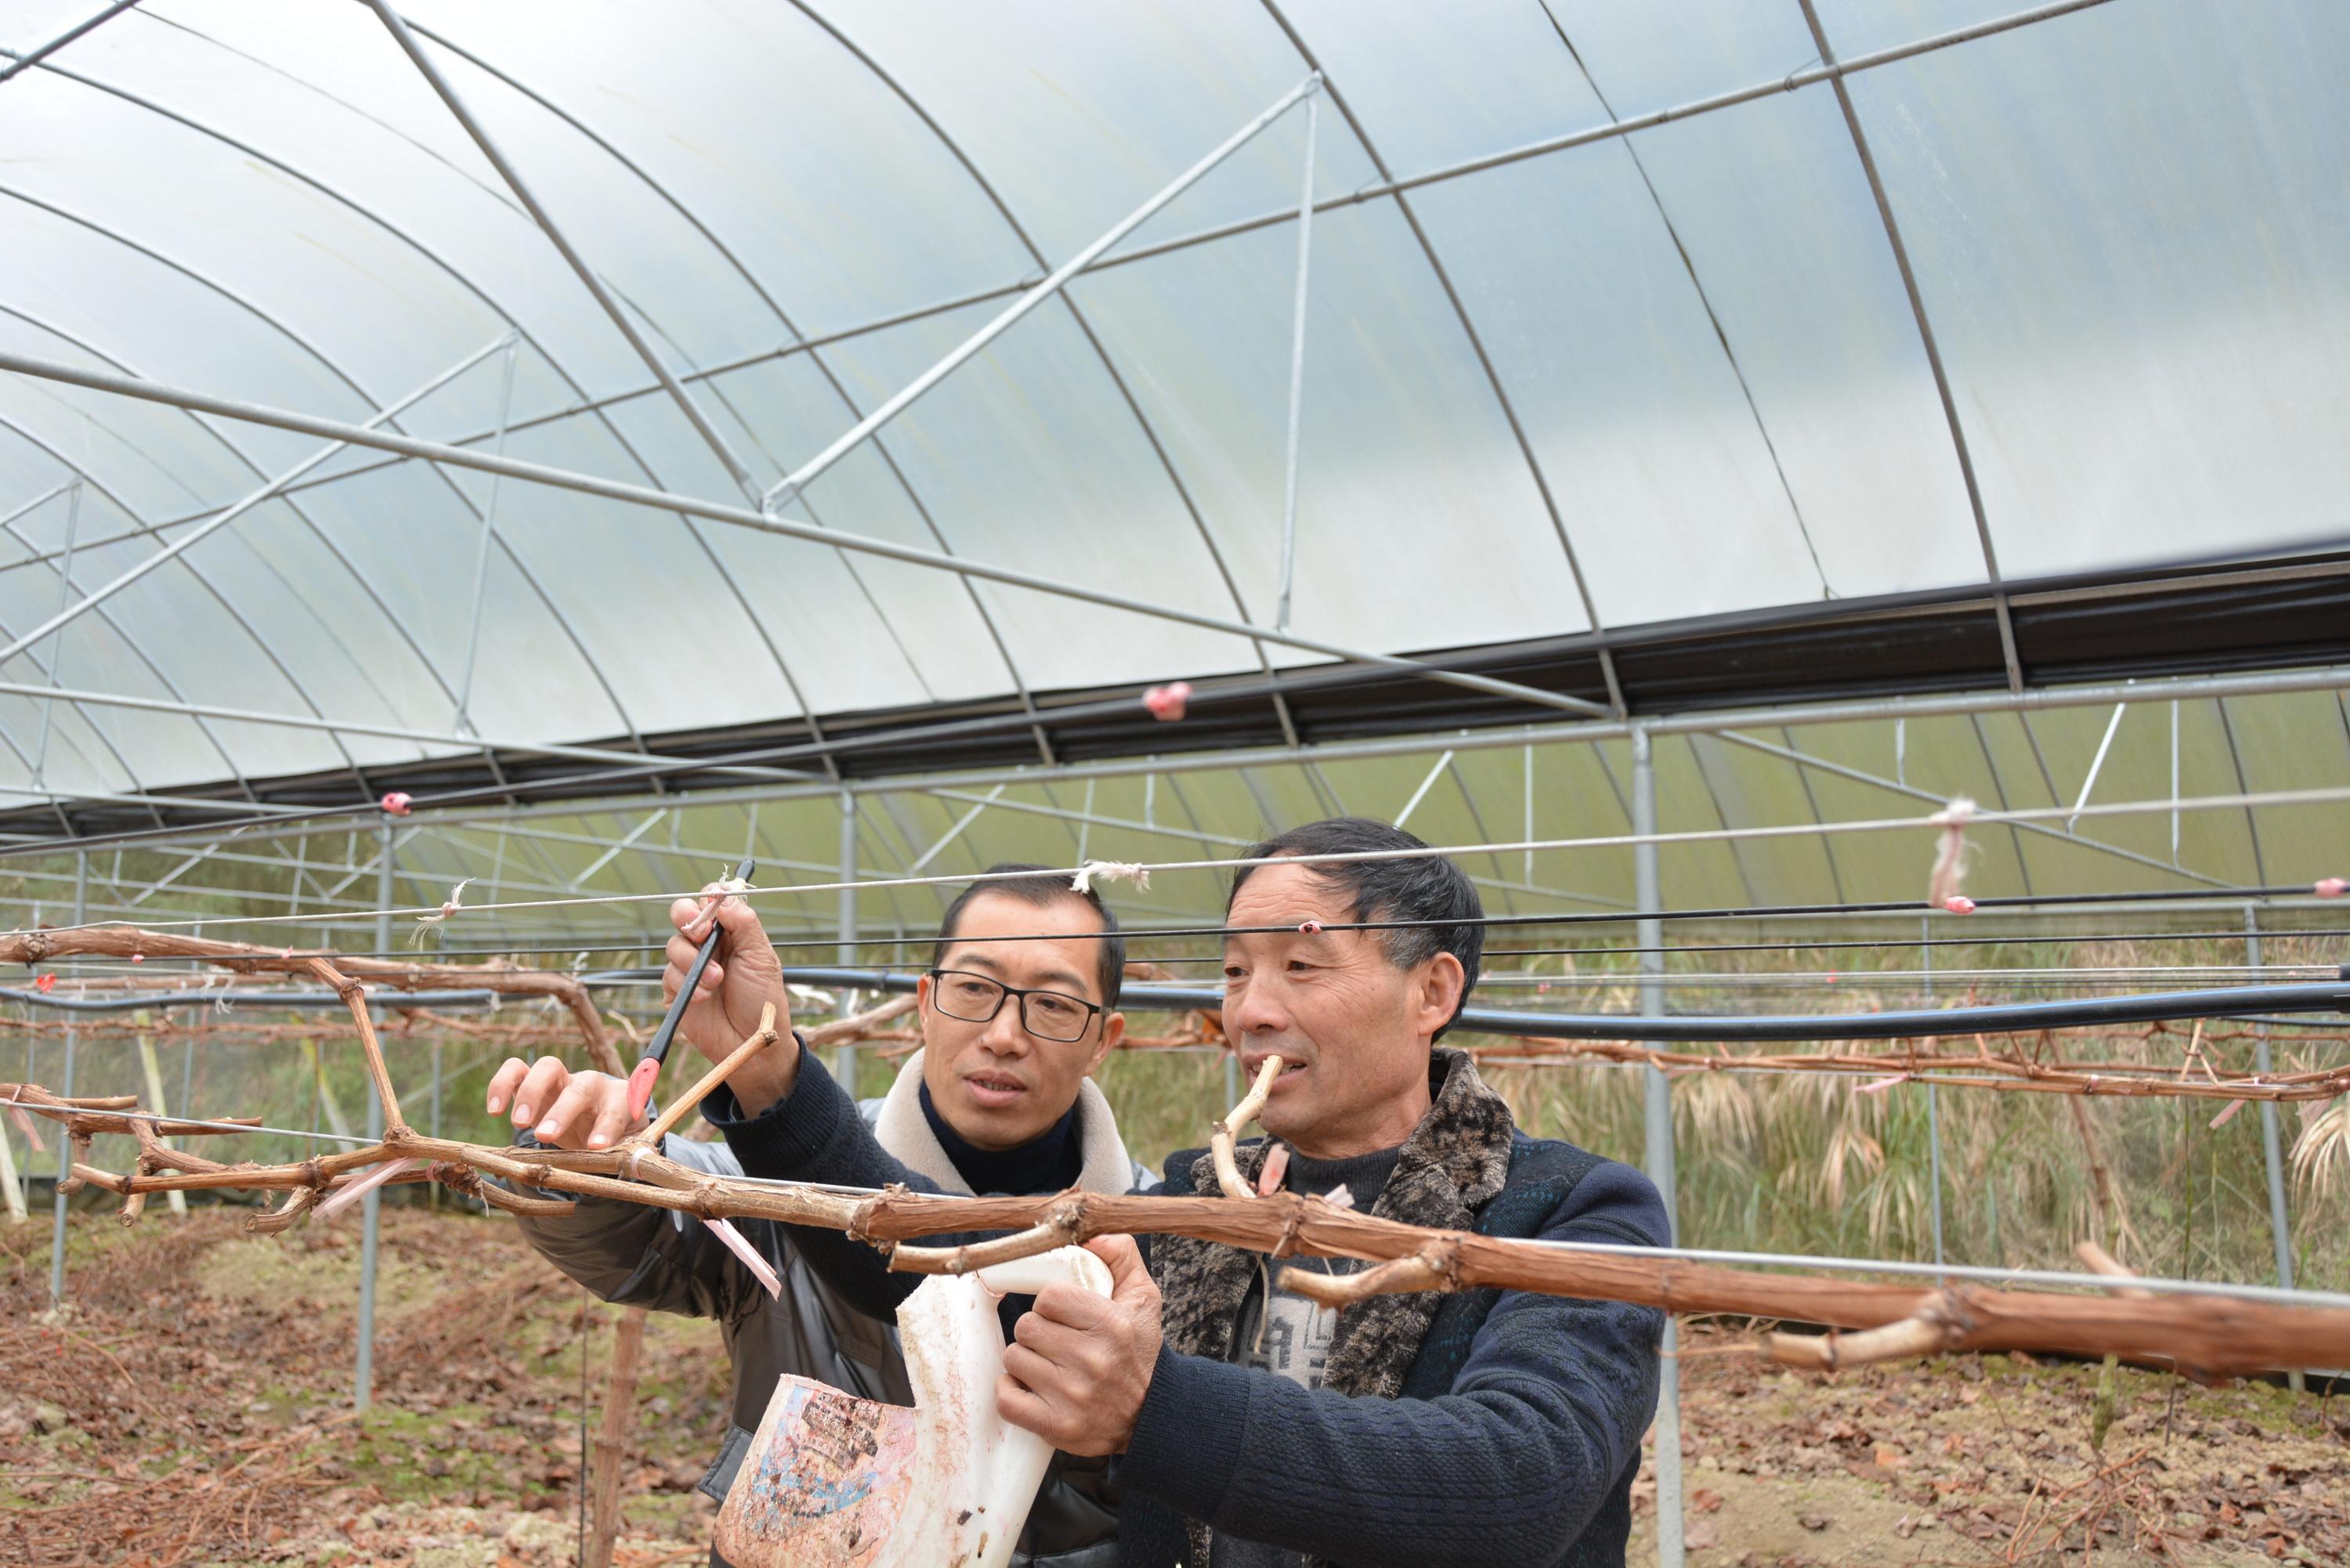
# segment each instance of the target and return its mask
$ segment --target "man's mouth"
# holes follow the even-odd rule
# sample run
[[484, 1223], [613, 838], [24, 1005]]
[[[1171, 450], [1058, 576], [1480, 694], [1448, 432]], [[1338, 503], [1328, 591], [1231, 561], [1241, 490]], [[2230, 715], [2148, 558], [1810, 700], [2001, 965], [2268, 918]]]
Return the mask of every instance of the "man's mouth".
[[967, 1091], [977, 1104], [985, 1108], [1001, 1108], [1014, 1104], [1027, 1092], [1027, 1085], [1020, 1080], [1008, 1075], [993, 1074], [979, 1074], [965, 1076], [963, 1082]]
[[1307, 1069], [1306, 1064], [1276, 1049], [1243, 1054], [1243, 1067], [1244, 1075], [1252, 1084], [1266, 1060], [1278, 1054], [1283, 1057], [1284, 1066], [1267, 1093], [1275, 1094], [1300, 1078]]

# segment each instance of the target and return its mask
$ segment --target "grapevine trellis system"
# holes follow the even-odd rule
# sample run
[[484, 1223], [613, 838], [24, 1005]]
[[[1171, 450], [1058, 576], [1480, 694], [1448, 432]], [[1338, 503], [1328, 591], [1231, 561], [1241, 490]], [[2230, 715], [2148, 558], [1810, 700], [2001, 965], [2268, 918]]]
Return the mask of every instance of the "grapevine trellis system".
[[[1282, 0], [1175, 7], [604, 6], [87, 0], [0, 34], [0, 1182], [13, 1222], [50, 1181], [50, 1293], [69, 1303], [68, 1207], [253, 1203], [259, 1233], [360, 1215], [354, 1405], [371, 1400], [380, 1207], [388, 1195], [528, 1214], [589, 1194], [691, 1216], [838, 1228], [909, 1270], [954, 1272], [1094, 1236], [1153, 1231], [1370, 1265], [1338, 1281], [1282, 1277], [1327, 1299], [1496, 1286], [1656, 1304], [1669, 1314], [1654, 1462], [1660, 1558], [1682, 1561], [1679, 1319], [1755, 1320], [1735, 1350], [1821, 1371], [1946, 1352], [2049, 1351], [2213, 1378], [2350, 1376], [2339, 1218], [2350, 1181], [2350, 558], [2343, 536], [2347, 7], [2053, 0], [1915, 34], [1914, 8], [1762, 0], [1707, 7], [1354, 7]], [[622, 1072], [657, 1007], [671, 905], [745, 862], [805, 1037], [868, 1092], [922, 1042], [913, 992], [947, 900], [1002, 863], [1055, 867], [1125, 922], [1132, 1033], [1101, 1072], [1136, 1153], [1233, 1142], [1253, 1109], [1214, 982], [1231, 877], [1270, 831], [1357, 814], [1407, 827], [1477, 885], [1486, 965], [1453, 1035], [1531, 1130], [1641, 1159], [1676, 1227], [1671, 1248], [1569, 1247], [1418, 1230], [1285, 1192], [959, 1199], [702, 1175], [663, 1154], [728, 1066], [677, 1060], [651, 1129], [594, 1153], [509, 1146], [451, 1091], [510, 1054]], [[624, 1313], [594, 1451], [592, 1562], [611, 1561], [644, 1320]]]

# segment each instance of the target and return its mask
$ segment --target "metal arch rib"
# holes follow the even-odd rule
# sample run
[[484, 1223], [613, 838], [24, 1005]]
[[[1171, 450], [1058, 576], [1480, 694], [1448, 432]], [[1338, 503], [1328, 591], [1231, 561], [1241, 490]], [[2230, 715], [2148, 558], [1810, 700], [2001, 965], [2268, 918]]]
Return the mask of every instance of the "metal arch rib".
[[[137, 774], [109, 734], [84, 712], [83, 717], [91, 732], [112, 756], [125, 777], [131, 780], [134, 789], [143, 790]], [[28, 786], [35, 782], [35, 766], [33, 758], [27, 754], [6, 726], [0, 724], [0, 739], [26, 767]], [[61, 827], [68, 837], [75, 836], [73, 824], [56, 791], [50, 789], [48, 805], [57, 816]], [[0, 526], [13, 537], [21, 538], [15, 529], [16, 521], [43, 503], [36, 502], [31, 506], [20, 508], [0, 523]], [[78, 740], [69, 734], [61, 737], [88, 768], [88, 761]], [[148, 809], [157, 827], [166, 826], [160, 809], [151, 804]], [[48, 676], [54, 666], [46, 666], [28, 649], [27, 654], [44, 676]], [[41, 499], [48, 500], [73, 483], [68, 482]]]
[[[376, 407], [359, 386], [327, 356], [293, 329], [238, 293], [149, 245], [104, 224], [15, 188], [0, 184], [0, 193], [94, 233], [186, 277], [242, 309], [280, 335], [327, 370], [363, 401]], [[395, 611], [377, 594], [365, 576], [325, 532], [302, 514], [319, 540], [353, 577], [406, 643], [421, 663], [454, 702], [455, 698], [416, 639]], [[126, 515], [138, 516], [126, 508]]]
[[[806, 344], [805, 333], [726, 244], [681, 199], [595, 129], [543, 93], [428, 26], [409, 19], [408, 27], [538, 105], [590, 141], [679, 214], [739, 276], [797, 343]], [[815, 708], [741, 589], [723, 570], [697, 521], [685, 520], [762, 638], [816, 739], [825, 738]], [[877, 434], [873, 444], [941, 548], [946, 544], [918, 493]], [[1024, 706], [1034, 712], [1033, 698], [983, 604], [973, 592], [970, 596], [1011, 674]], [[811, 361], [854, 417], [862, 417], [862, 411], [820, 356], [811, 353]], [[862, 574], [845, 551], [833, 551], [887, 627], [889, 618], [864, 582]], [[1039, 729], [1038, 737], [1046, 763], [1054, 760]], [[802, 497], [813, 519], [816, 511]]]
[[[129, 516], [137, 515], [114, 491], [37, 433], [27, 429], [11, 416], [0, 412], [0, 427], [9, 431], [78, 476]], [[185, 702], [185, 695], [161, 665], [146, 650], [138, 639], [118, 621], [108, 607], [100, 605], [95, 611], [173, 698]], [[259, 802], [236, 759], [205, 722], [200, 719], [193, 720], [218, 753], [249, 802]], [[118, 753], [118, 757], [139, 793], [147, 793], [147, 784]], [[81, 703], [73, 704], [94, 732], [104, 733]], [[109, 739], [109, 750], [115, 750]]]
[[[186, 277], [250, 314], [301, 350], [370, 408], [381, 406], [344, 369], [308, 339], [239, 293], [149, 245], [92, 220], [9, 186], [0, 185], [1, 193], [89, 230]], [[457, 696], [412, 631], [334, 540], [296, 507], [296, 512], [325, 548], [342, 565], [416, 657], [421, 666], [455, 706]], [[562, 611], [528, 566], [501, 536], [496, 535], [501, 551], [555, 617], [612, 703], [632, 742], [644, 751], [643, 740], [610, 683]], [[435, 463], [428, 469], [478, 523], [481, 511], [446, 472]], [[397, 430], [397, 421], [386, 421], [387, 428]]]
[[10, 57], [12, 63], [0, 70], [0, 83], [4, 83], [22, 71], [43, 61], [50, 55], [77, 40], [115, 16], [139, 4], [139, 0], [113, 0], [106, 7], [23, 54], [2, 50]]
[[665, 511], [683, 511], [743, 529], [833, 545], [947, 572], [975, 576], [1152, 619], [1172, 621], [1245, 639], [1252, 635], [1346, 662], [1576, 714], [1605, 714], [1605, 709], [1582, 698], [1410, 659], [1253, 627], [1215, 616], [868, 535], [836, 534], [767, 514], [598, 476], [456, 447], [312, 415], [0, 350], [0, 369], [132, 398], [180, 406]]
[[[588, 411], [624, 454], [650, 480], [659, 483], [657, 472], [609, 416], [608, 406], [621, 399], [591, 400], [577, 378], [514, 313], [473, 277], [413, 234], [339, 188], [204, 121], [100, 78], [53, 66], [45, 68], [78, 84], [109, 95], [233, 149], [319, 192], [409, 248], [466, 292], [534, 350], [580, 402], [553, 417], [560, 419]], [[640, 752], [650, 750], [596, 658], [561, 608], [537, 582], [530, 569], [501, 536], [500, 548], [556, 618], [613, 705], [629, 738]], [[673, 511], [754, 621], [758, 619], [718, 562], [707, 539], [686, 513]], [[159, 18], [218, 48], [227, 48], [201, 32]], [[311, 89], [349, 113], [360, 112], [313, 86]], [[508, 429], [517, 431], [547, 421], [535, 419], [512, 421]], [[796, 694], [797, 685], [776, 654], [777, 670]], [[821, 731], [803, 699], [801, 706], [814, 734]], [[512, 208], [506, 198], [491, 190], [492, 198]], [[466, 502], [469, 512], [478, 519], [481, 514]]]
[[[1629, 713], [1605, 627], [1557, 503], [1509, 394], [1453, 282], [1402, 188], [1388, 192], [1427, 259], [1474, 354], [1523, 460], [1560, 544], [1584, 609], [1612, 707], [1618, 718]], [[1393, 184], [1395, 177], [1333, 78], [1275, 0], [1260, 0], [1266, 12], [1308, 67], [1321, 75], [1325, 88], [1383, 181]]]
[[[1387, 181], [1380, 181], [1313, 203], [1316, 215], [1382, 199], [1400, 190], [1407, 192], [1739, 106], [1790, 90], [1873, 69], [2113, 3], [2109, 0], [2057, 0], [1830, 65], [1810, 67], [1766, 82]], [[681, 381], [704, 379], [1016, 295], [1032, 280], [1023, 279], [814, 335], [804, 342], [739, 357], [683, 375]], [[1255, 217], [1227, 222], [1160, 242], [1122, 249], [1097, 261], [1085, 272], [1104, 271], [1297, 220], [1298, 208], [1290, 205]], [[618, 389], [562, 410], [514, 422], [512, 429], [525, 429], [660, 392], [657, 382]], [[91, 79], [50, 65], [45, 68], [86, 83]], [[488, 439], [486, 431], [461, 439], [457, 445]], [[193, 33], [183, 25], [157, 16], [158, 22]], [[137, 103], [137, 96], [108, 88]], [[172, 521], [195, 521], [202, 514]]]
[[[1992, 600], [2010, 690], [2020, 694], [2025, 685], [2009, 605], [1971, 455], [1947, 372], [1914, 270], [1886, 189], [1843, 73], [1829, 78], [1870, 190], [1901, 279], [1937, 391], [1966, 492]], [[1834, 67], [1835, 59], [1813, 0], [1797, 0], [1824, 66]]]
[[[192, 558], [182, 557], [182, 564], [259, 646], [317, 717], [325, 718], [325, 711], [293, 670], [223, 591], [213, 585]], [[140, 374], [132, 365], [79, 336], [20, 308], [0, 301], [0, 310], [82, 350], [126, 375]], [[262, 469], [224, 434], [203, 417], [183, 410], [192, 422], [256, 478], [266, 478]], [[338, 643], [342, 640], [309, 602], [262, 552], [253, 554]], [[161, 542], [161, 528], [129, 508], [109, 488], [101, 490], [147, 535]], [[364, 794], [373, 794], [372, 786], [338, 734], [331, 738]], [[353, 659], [362, 680], [390, 711], [398, 708], [378, 684], [364, 660]], [[300, 516], [299, 504], [281, 495], [282, 499]]]
[[366, 0], [400, 48], [515, 195], [626, 341], [661, 384], [687, 421], [747, 496], [756, 502], [757, 487], [738, 456], [639, 333], [606, 285], [546, 210], [522, 175], [416, 40], [406, 20], [388, 0]]
[[[312, 708], [314, 714], [324, 718], [315, 701], [278, 655], [214, 584], [184, 561], [203, 587], [254, 643], [302, 701]], [[0, 425], [66, 466], [127, 515], [138, 518], [120, 495], [61, 452], [56, 445], [11, 416], [0, 413]], [[91, 610], [111, 629], [177, 700], [184, 703], [187, 700], [159, 661], [149, 655], [138, 639], [107, 605], [99, 605]], [[222, 755], [246, 800], [258, 805], [259, 800], [237, 762], [200, 714], [189, 713]], [[364, 790], [367, 782], [338, 737], [334, 746]], [[77, 701], [69, 703], [99, 734], [105, 733], [87, 711], [88, 704]], [[148, 788], [117, 751], [118, 760], [141, 794]], [[55, 556], [42, 558], [61, 577], [66, 567]], [[35, 659], [46, 676], [56, 667], [54, 659], [44, 668]], [[115, 750], [109, 738], [109, 750]]]
[[[968, 174], [1038, 267], [1049, 271], [1051, 265], [1003, 196], [957, 140], [893, 74], [806, 0], [790, 2], [855, 58], [915, 115]], [[1242, 620], [1253, 618], [1230, 566], [1152, 422], [1069, 289], [1064, 287], [1057, 295], [1127, 405], [1196, 529]], [[1287, 700], [1276, 687], [1272, 698], [1286, 740], [1294, 749], [1301, 742]], [[1277, 682], [1278, 677], [1260, 639], [1250, 639], [1250, 645], [1267, 680]]]
[[[1794, 521], [1820, 583], [1823, 597], [1835, 597], [1816, 545], [1743, 366], [1731, 342], [1727, 329], [1699, 275], [1692, 255], [1667, 209], [1656, 183], [1631, 137], [1619, 138], [1626, 155], [1639, 178], [1696, 295], [1770, 460]], [[1541, 0], [1543, 13], [1610, 121], [1620, 118], [1554, 9], [1550, 0]]]

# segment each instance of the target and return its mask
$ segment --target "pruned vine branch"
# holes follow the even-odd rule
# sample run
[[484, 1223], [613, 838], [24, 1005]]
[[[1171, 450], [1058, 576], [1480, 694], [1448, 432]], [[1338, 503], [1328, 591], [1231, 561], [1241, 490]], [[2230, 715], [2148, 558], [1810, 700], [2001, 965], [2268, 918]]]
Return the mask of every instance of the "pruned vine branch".
[[[639, 1143], [597, 1151], [491, 1147], [405, 1132], [369, 1147], [287, 1165], [225, 1165], [161, 1145], [160, 1135], [219, 1136], [219, 1126], [141, 1118], [122, 1098], [65, 1100], [35, 1085], [0, 1085], [0, 1095], [61, 1124], [81, 1144], [96, 1134], [159, 1135], [143, 1145], [138, 1170], [118, 1175], [76, 1161], [75, 1175], [129, 1199], [172, 1189], [234, 1188], [286, 1192], [285, 1207], [252, 1220], [255, 1230], [280, 1230], [336, 1188], [388, 1160], [428, 1160], [396, 1181], [446, 1180], [507, 1210], [539, 1210], [555, 1192], [653, 1205], [708, 1218], [752, 1218], [843, 1231], [895, 1253], [894, 1262], [924, 1266], [920, 1254], [964, 1253], [968, 1267], [1109, 1234], [1181, 1234], [1260, 1251], [1365, 1260], [1379, 1266], [1342, 1281], [1345, 1301], [1385, 1290], [1504, 1288], [1650, 1305], [1678, 1314], [1724, 1314], [1830, 1324], [1846, 1334], [1836, 1352], [1814, 1356], [1814, 1365], [1847, 1365], [1880, 1339], [1855, 1345], [1855, 1334], [1922, 1319], [1933, 1328], [1893, 1335], [1890, 1353], [2023, 1350], [2168, 1361], [2220, 1375], [2350, 1362], [2350, 1311], [2249, 1301], [2218, 1294], [2138, 1299], [1992, 1289], [1926, 1290], [1833, 1278], [1742, 1271], [1636, 1253], [1604, 1253], [1402, 1224], [1281, 1190], [1240, 1202], [1222, 1197], [1109, 1196], [1078, 1190], [1029, 1197], [944, 1198], [897, 1189], [864, 1195], [714, 1177], [683, 1166]], [[926, 1236], [971, 1231], [1016, 1232], [972, 1250], [899, 1247]]]
[[[871, 1195], [714, 1176], [672, 1162], [643, 1134], [604, 1150], [496, 1147], [418, 1135], [399, 1114], [360, 977], [395, 987], [484, 982], [481, 970], [282, 952], [200, 939], [107, 929], [0, 937], [0, 961], [31, 961], [59, 953], [169, 952], [238, 968], [312, 974], [346, 996], [385, 1106], [387, 1130], [380, 1143], [296, 1163], [230, 1165], [168, 1146], [165, 1137], [234, 1136], [237, 1126], [143, 1115], [130, 1097], [62, 1097], [36, 1084], [0, 1084], [0, 1098], [62, 1125], [72, 1146], [71, 1178], [122, 1196], [124, 1222], [135, 1220], [147, 1194], [175, 1189], [236, 1189], [286, 1193], [284, 1204], [248, 1221], [255, 1231], [280, 1231], [380, 1166], [401, 1163], [391, 1182], [439, 1180], [515, 1212], [562, 1208], [554, 1192], [658, 1206], [709, 1219], [750, 1218], [841, 1231], [880, 1247], [899, 1269], [954, 1272], [1110, 1234], [1177, 1234], [1272, 1254], [1359, 1259], [1375, 1266], [1330, 1283], [1340, 1304], [1384, 1292], [1494, 1288], [1651, 1305], [1669, 1312], [1824, 1323], [1838, 1331], [1825, 1345], [1774, 1335], [1774, 1354], [1823, 1366], [1942, 1351], [2040, 1351], [2164, 1361], [2216, 1376], [2285, 1367], [2350, 1365], [2350, 1310], [2252, 1301], [2227, 1295], [2088, 1295], [1957, 1287], [1937, 1290], [1731, 1269], [1639, 1252], [1604, 1252], [1404, 1224], [1284, 1190], [1227, 1196], [1113, 1196], [1077, 1190], [1024, 1197], [945, 1198], [894, 1187]], [[611, 1050], [582, 988], [569, 976], [510, 970], [515, 988], [564, 998], [593, 1041]], [[131, 1137], [140, 1151], [131, 1171], [110, 1173], [87, 1161], [91, 1138], [107, 1134]], [[1279, 1064], [1268, 1062], [1250, 1096], [1216, 1127], [1230, 1168], [1230, 1141], [1259, 1106]], [[710, 1071], [671, 1107], [679, 1116], [717, 1085], [747, 1050]], [[926, 1248], [899, 1244], [954, 1232], [1012, 1232], [970, 1247]], [[772, 1013], [754, 1040], [775, 1037]]]

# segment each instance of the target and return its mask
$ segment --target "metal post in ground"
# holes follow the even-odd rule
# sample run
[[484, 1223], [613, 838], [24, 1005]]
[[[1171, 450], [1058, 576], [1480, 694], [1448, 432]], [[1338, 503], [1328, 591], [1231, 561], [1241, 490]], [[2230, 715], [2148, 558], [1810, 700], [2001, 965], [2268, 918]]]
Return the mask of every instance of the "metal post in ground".
[[[64, 1301], [66, 1234], [68, 1198], [66, 1188], [71, 1175], [71, 1141], [58, 1129], [50, 1286], [53, 1307], [61, 1306]], [[78, 1033], [71, 1021], [75, 1015], [68, 1012], [60, 1095], [69, 1099], [75, 1093]], [[87, 851], [77, 851], [76, 865], [74, 924], [81, 925], [86, 919], [88, 860]]]
[[[857, 846], [857, 805], [853, 791], [840, 792], [839, 862], [838, 881], [843, 885], [837, 898], [837, 961], [845, 968], [856, 963], [858, 911], [855, 884], [858, 871]], [[854, 1042], [846, 1042], [835, 1048], [832, 1074], [853, 1099], [857, 1093], [858, 1050]], [[850, 1012], [849, 992], [842, 991], [838, 1015], [845, 1017]]]
[[[443, 1044], [436, 1036], [431, 1047], [432, 1088], [430, 1097], [429, 1129], [431, 1137], [438, 1139], [442, 1135]], [[429, 1184], [432, 1209], [437, 1212], [439, 1195], [442, 1184], [436, 1181]]]
[[[380, 1189], [369, 1191], [362, 1199], [362, 1244], [354, 1397], [356, 1410], [363, 1412], [370, 1406], [380, 1239]], [[387, 822], [381, 829], [375, 947], [380, 953], [391, 951], [391, 910], [394, 900], [394, 838], [391, 826]], [[385, 1108], [369, 1075], [367, 1134], [371, 1141], [380, 1139], [383, 1132]]]
[[[1925, 1086], [1929, 1127], [1931, 1189], [1930, 1210], [1932, 1248], [1935, 1262], [1939, 1267], [1946, 1262], [1942, 1145], [1939, 1130], [1937, 1086], [1929, 1081]], [[1930, 917], [1921, 917], [1921, 937], [1925, 940], [1920, 948], [1924, 997], [1930, 1002], [1934, 993]]]
[[[1680, 1417], [1677, 1323], [1669, 1315], [1665, 1325], [1658, 1411], [1655, 1425], [1657, 1536], [1660, 1568], [1684, 1568]], [[1656, 790], [1651, 737], [1644, 726], [1633, 726], [1633, 833], [1649, 839], [1634, 846], [1637, 908], [1647, 915], [1662, 909], [1657, 830]], [[1646, 1171], [1660, 1192], [1673, 1233], [1668, 1242], [1679, 1244], [1675, 1159], [1669, 1083], [1661, 1070], [1652, 1065], [1645, 1069]], [[1640, 1009], [1642, 1016], [1661, 1016], [1666, 1012], [1660, 978], [1664, 968], [1661, 920], [1644, 917], [1636, 926], [1641, 973]]]
[[[2290, 1290], [2295, 1279], [2277, 1105], [2272, 1098], [2259, 1102], [2277, 1284]], [[2262, 961], [2257, 907], [2247, 903], [2243, 912], [2246, 933], [2247, 961], [2257, 971]], [[2264, 1079], [2272, 1069], [2270, 1033], [2265, 1023], [2255, 1021], [2256, 1070]], [[2289, 1386], [2294, 1393], [2306, 1389], [2303, 1373], [2297, 1369], [2289, 1372]]]

